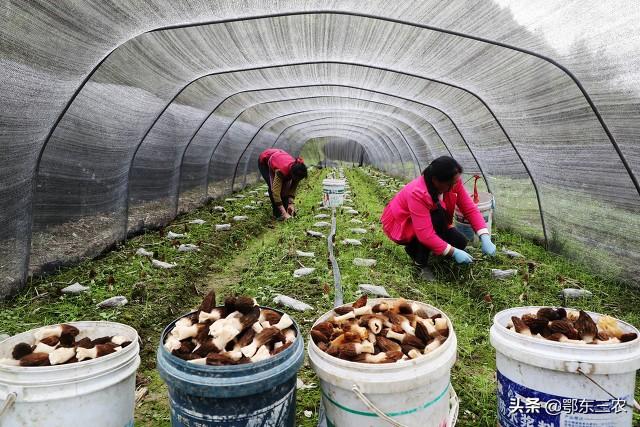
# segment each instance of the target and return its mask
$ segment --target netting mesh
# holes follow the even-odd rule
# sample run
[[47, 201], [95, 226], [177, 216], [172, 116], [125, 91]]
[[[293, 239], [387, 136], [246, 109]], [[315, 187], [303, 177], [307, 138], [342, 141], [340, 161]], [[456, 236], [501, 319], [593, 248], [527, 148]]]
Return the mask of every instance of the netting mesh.
[[0, 29], [0, 109], [2, 128], [0, 135], [0, 295], [9, 295], [25, 283], [27, 275], [90, 257], [143, 228], [164, 225], [180, 212], [256, 180], [256, 158], [265, 147], [278, 146], [298, 154], [306, 144], [319, 142], [326, 158], [369, 164], [396, 175], [412, 178], [434, 158], [444, 154], [455, 156], [468, 172], [484, 174], [497, 200], [497, 223], [546, 241], [552, 249], [585, 262], [595, 269], [638, 285], [640, 257], [640, 190], [634, 174], [640, 173], [640, 94], [639, 7], [632, 1], [609, 2], [583, 1], [369, 1], [187, 1], [135, 0], [124, 2], [82, 1], [6, 0], [0, 10], [3, 25]]

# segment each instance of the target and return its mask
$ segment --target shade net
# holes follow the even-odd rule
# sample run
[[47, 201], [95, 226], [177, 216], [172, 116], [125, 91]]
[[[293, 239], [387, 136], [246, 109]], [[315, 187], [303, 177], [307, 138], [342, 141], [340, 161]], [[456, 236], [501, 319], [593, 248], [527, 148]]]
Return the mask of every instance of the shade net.
[[496, 223], [545, 242], [550, 249], [579, 260], [600, 273], [637, 285], [640, 271], [640, 191], [635, 175], [640, 173], [640, 71], [640, 10], [635, 2], [559, 1], [340, 1], [146, 1], [6, 0], [0, 10], [0, 125], [0, 295], [13, 294], [32, 275], [97, 255], [133, 233], [168, 223], [175, 215], [257, 180], [257, 156], [272, 145], [298, 154], [311, 143], [329, 160], [372, 165], [392, 175], [411, 179], [440, 154], [457, 158], [469, 174], [481, 173], [496, 198]]

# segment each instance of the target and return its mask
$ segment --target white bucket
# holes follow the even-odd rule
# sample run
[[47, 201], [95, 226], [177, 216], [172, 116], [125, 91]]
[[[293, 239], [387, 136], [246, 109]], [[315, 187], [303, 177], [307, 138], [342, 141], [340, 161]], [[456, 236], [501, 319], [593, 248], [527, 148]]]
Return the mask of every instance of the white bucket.
[[344, 200], [345, 188], [345, 183], [346, 183], [344, 179], [325, 179], [322, 181], [323, 187], [323, 205], [326, 207], [338, 207], [342, 205]]
[[[449, 336], [442, 346], [430, 353], [416, 359], [386, 364], [370, 364], [353, 362], [333, 357], [319, 349], [310, 337], [308, 341], [308, 352], [311, 365], [320, 379], [323, 403], [329, 427], [402, 427], [452, 427], [456, 423], [458, 411], [458, 400], [450, 383], [450, 371], [456, 359], [457, 341], [451, 322], [444, 313], [432, 306], [418, 302], [431, 316], [439, 312], [449, 323]], [[368, 305], [374, 305], [383, 301], [396, 301], [389, 298], [369, 299]], [[323, 322], [333, 315], [333, 310], [322, 316], [316, 323]]]
[[[487, 192], [478, 192], [479, 200], [477, 206], [486, 223], [489, 234], [491, 234], [493, 217], [493, 211], [495, 207], [495, 201], [493, 195]], [[479, 242], [479, 238], [475, 233], [470, 223], [459, 210], [456, 205], [455, 212], [455, 223], [456, 229], [462, 233], [472, 244], [476, 244]]]
[[[496, 314], [490, 333], [490, 340], [496, 351], [499, 426], [512, 427], [524, 425], [564, 427], [632, 427], [632, 407], [625, 407], [619, 412], [622, 400], [632, 403], [635, 386], [636, 371], [640, 368], [640, 339], [620, 344], [598, 345], [561, 343], [525, 336], [506, 328], [512, 316], [521, 316], [526, 313], [536, 311], [541, 307], [521, 307], [502, 311]], [[618, 321], [625, 331], [639, 333], [632, 325]], [[588, 312], [597, 322], [599, 314]], [[612, 399], [602, 388], [620, 400]]]
[[[45, 367], [16, 367], [0, 365], [0, 426], [5, 427], [49, 427], [72, 426], [107, 427], [134, 427], [135, 375], [140, 362], [138, 336], [136, 330], [120, 323], [83, 321], [67, 323], [78, 328], [80, 332], [77, 340], [87, 336], [94, 339], [99, 337], [118, 335], [127, 337], [132, 343], [120, 351], [92, 360], [65, 365]], [[0, 358], [11, 357], [12, 347], [21, 342], [34, 343], [33, 333], [37, 330], [33, 330], [8, 338], [0, 343]]]

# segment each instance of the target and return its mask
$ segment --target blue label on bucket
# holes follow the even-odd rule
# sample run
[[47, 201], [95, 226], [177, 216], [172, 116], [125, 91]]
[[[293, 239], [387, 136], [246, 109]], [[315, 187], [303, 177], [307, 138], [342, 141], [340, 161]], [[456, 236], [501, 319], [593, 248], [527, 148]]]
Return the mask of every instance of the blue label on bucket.
[[549, 394], [528, 388], [512, 381], [497, 371], [498, 418], [501, 427], [618, 427], [630, 425], [630, 414], [626, 404], [626, 398], [599, 400], [567, 397]]

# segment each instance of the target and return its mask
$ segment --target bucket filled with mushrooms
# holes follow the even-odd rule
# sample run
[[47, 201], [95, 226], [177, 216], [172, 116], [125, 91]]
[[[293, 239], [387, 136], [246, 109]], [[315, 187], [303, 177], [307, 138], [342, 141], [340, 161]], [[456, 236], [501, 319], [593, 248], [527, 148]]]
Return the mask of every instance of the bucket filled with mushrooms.
[[80, 425], [114, 427], [133, 426], [136, 371], [140, 363], [138, 336], [134, 328], [119, 323], [102, 321], [81, 321], [43, 327], [19, 334], [0, 342], [0, 426], [5, 427], [21, 427], [34, 426], [47, 427]]
[[168, 385], [173, 426], [245, 426], [262, 425], [295, 426], [296, 377], [304, 359], [304, 344], [297, 325], [286, 313], [266, 307], [259, 306], [253, 298], [243, 296], [227, 297], [222, 305], [216, 306], [215, 293], [211, 292], [205, 298], [198, 310], [181, 317], [169, 325], [162, 334], [157, 357], [157, 365], [161, 377]]
[[516, 307], [496, 314], [490, 333], [490, 340], [496, 351], [498, 407], [499, 425], [503, 427], [521, 426], [527, 423], [534, 425], [564, 426], [573, 425], [632, 427], [632, 413], [637, 404], [634, 399], [636, 372], [640, 367], [640, 346], [639, 331], [630, 324], [607, 315], [575, 309], [560, 307], [536, 307]]
[[368, 299], [364, 295], [354, 303], [335, 308], [317, 320], [311, 330], [308, 352], [311, 365], [320, 379], [322, 398], [328, 425], [341, 426], [407, 426], [434, 427], [453, 426], [457, 418], [458, 402], [450, 383], [450, 371], [456, 359], [457, 339], [450, 320], [443, 311], [427, 304], [403, 299], [384, 298]]

